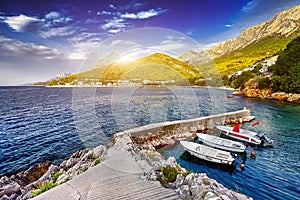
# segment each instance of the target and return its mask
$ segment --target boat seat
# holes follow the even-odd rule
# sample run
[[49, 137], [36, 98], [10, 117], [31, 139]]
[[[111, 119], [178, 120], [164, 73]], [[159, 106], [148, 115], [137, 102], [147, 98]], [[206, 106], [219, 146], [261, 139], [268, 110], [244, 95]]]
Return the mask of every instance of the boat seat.
[[220, 153], [218, 153], [217, 156], [219, 158], [228, 159], [229, 155]]

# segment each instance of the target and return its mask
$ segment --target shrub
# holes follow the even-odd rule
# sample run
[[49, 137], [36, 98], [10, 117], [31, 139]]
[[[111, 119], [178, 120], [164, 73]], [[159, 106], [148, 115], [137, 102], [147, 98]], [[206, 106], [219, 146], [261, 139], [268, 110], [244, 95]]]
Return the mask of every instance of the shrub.
[[161, 171], [163, 175], [159, 175], [158, 178], [158, 179], [161, 183], [161, 184], [165, 186], [166, 185], [171, 182], [171, 183], [175, 181], [178, 174], [178, 172], [176, 168], [170, 166], [166, 166], [160, 169], [160, 171]]
[[58, 171], [53, 174], [51, 176], [54, 183], [56, 182], [59, 176], [63, 174], [63, 172]]
[[270, 80], [267, 76], [266, 78], [263, 78], [259, 80], [258, 84], [258, 88], [261, 89], [270, 88], [271, 81]]
[[97, 165], [101, 163], [101, 158], [95, 157], [93, 155], [92, 159], [95, 165]]
[[37, 190], [32, 193], [33, 198], [34, 197], [48, 190], [57, 186], [59, 184], [55, 183], [47, 182], [43, 184], [37, 189]]
[[244, 88], [244, 84], [249, 80], [255, 76], [255, 74], [249, 71], [245, 71], [247, 72], [243, 72], [240, 76], [237, 76], [232, 82], [232, 84], [235, 89], [239, 88], [242, 89]]

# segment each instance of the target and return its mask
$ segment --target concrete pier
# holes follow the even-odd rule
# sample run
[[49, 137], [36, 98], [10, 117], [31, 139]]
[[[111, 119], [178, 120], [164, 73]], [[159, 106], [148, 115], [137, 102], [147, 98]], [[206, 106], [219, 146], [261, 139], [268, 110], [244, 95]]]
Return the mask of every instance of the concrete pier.
[[[159, 123], [136, 128], [115, 134], [113, 141], [113, 146], [108, 149], [107, 158], [103, 162], [71, 180], [56, 187], [34, 198], [34, 200], [45, 199], [61, 200], [68, 199], [72, 200], [95, 199], [149, 199], [153, 200], [160, 199], [180, 199], [179, 195], [173, 190], [162, 187], [158, 181], [142, 180], [143, 175], [149, 173], [153, 167], [148, 161], [139, 161], [132, 153], [133, 144], [132, 137], [148, 137], [154, 134], [164, 137], [170, 137], [175, 135], [189, 133], [195, 133], [200, 129], [209, 129], [218, 125], [222, 125], [228, 123], [250, 121], [255, 118], [250, 116], [250, 110], [244, 109], [244, 110], [209, 116], [193, 119]], [[140, 146], [142, 150], [144, 146]], [[139, 151], [135, 153], [139, 154]]]
[[122, 132], [115, 134], [115, 137], [118, 137], [122, 135], [129, 135], [135, 137], [139, 137], [148, 136], [152, 134], [157, 134], [161, 136], [177, 136], [181, 134], [194, 133], [198, 131], [202, 131], [206, 129], [211, 129], [218, 125], [222, 125], [227, 124], [248, 122], [256, 118], [250, 115], [250, 110], [244, 108], [243, 110], [207, 116], [192, 119], [167, 122], [152, 124], [132, 129]]

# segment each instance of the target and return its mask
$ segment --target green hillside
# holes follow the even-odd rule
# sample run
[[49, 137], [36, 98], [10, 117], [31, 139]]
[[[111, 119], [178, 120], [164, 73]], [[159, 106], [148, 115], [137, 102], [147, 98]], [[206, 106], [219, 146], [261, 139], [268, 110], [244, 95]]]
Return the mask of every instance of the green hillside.
[[229, 79], [228, 84], [233, 87], [247, 90], [248, 89], [268, 89], [272, 88], [272, 92], [277, 92], [279, 91], [289, 93], [300, 93], [300, 37], [298, 37], [289, 43], [283, 51], [279, 52], [279, 57], [275, 64], [269, 67], [268, 70], [272, 74], [264, 74], [259, 72], [258, 69], [263, 66], [257, 65], [255, 69], [251, 71], [244, 71], [241, 75], [237, 76], [233, 76]]
[[288, 93], [300, 93], [300, 37], [298, 37], [288, 44], [285, 50], [279, 54], [278, 60], [277, 61], [275, 65], [271, 66], [269, 70], [273, 73], [272, 80], [272, 87], [273, 91], [282, 91]]
[[228, 75], [235, 72], [243, 69], [250, 66], [263, 59], [272, 55], [277, 54], [285, 48], [289, 42], [293, 40], [297, 36], [295, 35], [288, 37], [283, 37], [276, 35], [277, 36], [268, 37], [257, 42], [253, 43], [242, 49], [239, 49], [231, 53], [226, 55], [219, 58], [213, 59], [217, 67], [219, 72], [223, 75]]
[[122, 63], [115, 63], [107, 67], [100, 78], [101, 81], [110, 80], [130, 79], [134, 79], [161, 80], [159, 81], [168, 80], [174, 80], [177, 82], [182, 82], [182, 79], [187, 80], [192, 84], [193, 80], [201, 77], [199, 72], [193, 67], [169, 56], [159, 53], [157, 53], [152, 55], [142, 58], [132, 62]]
[[[144, 57], [135, 61], [129, 62], [122, 62], [114, 63], [106, 67], [102, 68], [94, 68], [91, 70], [74, 75], [73, 74], [73, 78], [76, 77], [76, 81], [82, 81], [86, 83], [95, 81], [99, 81], [105, 83], [111, 82], [115, 82], [119, 80], [130, 80], [134, 79], [156, 81], [167, 81], [174, 80], [174, 84], [181, 85], [194, 84], [196, 80], [202, 78], [199, 72], [196, 68], [164, 54], [157, 53], [152, 55]], [[73, 84], [74, 80], [68, 79], [61, 80], [47, 84], [49, 85], [64, 84], [66, 83]]]

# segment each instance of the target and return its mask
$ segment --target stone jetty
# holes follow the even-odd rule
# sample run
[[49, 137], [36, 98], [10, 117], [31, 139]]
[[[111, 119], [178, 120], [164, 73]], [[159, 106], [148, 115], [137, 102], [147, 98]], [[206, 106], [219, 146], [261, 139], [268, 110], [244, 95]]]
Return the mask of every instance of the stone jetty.
[[[211, 179], [204, 173], [190, 173], [186, 170], [178, 165], [175, 158], [171, 157], [166, 160], [155, 150], [165, 145], [172, 144], [177, 140], [195, 137], [196, 133], [210, 129], [217, 125], [240, 123], [250, 121], [255, 118], [250, 115], [250, 110], [244, 109], [244, 110], [186, 120], [159, 123], [136, 128], [115, 134], [108, 149], [104, 146], [99, 146], [92, 149], [86, 149], [75, 153], [67, 160], [57, 165], [47, 162], [10, 177], [3, 176], [0, 180], [0, 200], [19, 200], [33, 198], [34, 200], [45, 199], [129, 199], [206, 199], [214, 200], [231, 199], [253, 199], [242, 194], [229, 190], [215, 180]], [[43, 189], [48, 191], [40, 191]]]

